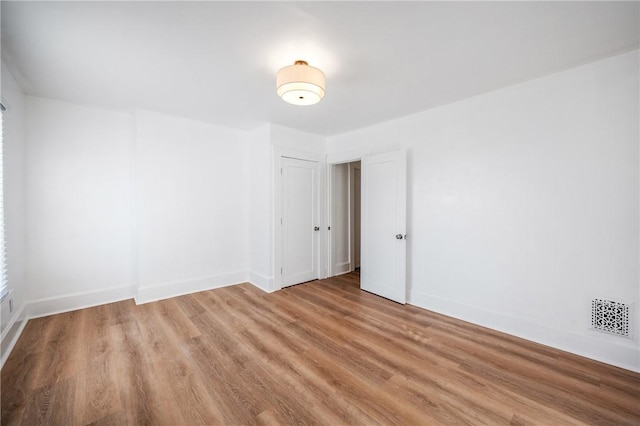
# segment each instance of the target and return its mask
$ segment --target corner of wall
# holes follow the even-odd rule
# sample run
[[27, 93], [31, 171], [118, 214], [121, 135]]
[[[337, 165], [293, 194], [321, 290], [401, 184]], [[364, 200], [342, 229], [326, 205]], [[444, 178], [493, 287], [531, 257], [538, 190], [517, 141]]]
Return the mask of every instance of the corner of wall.
[[253, 285], [263, 291], [267, 293], [271, 293], [275, 291], [274, 285], [274, 281], [273, 277], [268, 277], [264, 275], [258, 273], [254, 271], [249, 271], [249, 283]]
[[26, 207], [25, 196], [26, 174], [26, 98], [21, 85], [24, 80], [3, 56], [1, 71], [2, 101], [7, 110], [3, 115], [3, 146], [4, 162], [3, 166], [4, 178], [4, 217], [7, 272], [7, 278], [11, 292], [9, 296], [2, 301], [2, 334], [0, 340], [0, 367], [4, 364], [20, 335], [26, 323], [24, 298], [27, 291], [26, 271], [27, 267], [26, 244]]
[[2, 368], [11, 353], [24, 329], [28, 320], [26, 316], [26, 308], [24, 303], [18, 309], [12, 319], [4, 330], [0, 339], [0, 369]]
[[137, 291], [134, 298], [136, 304], [142, 304], [193, 293], [210, 290], [247, 282], [248, 278], [246, 271], [238, 271], [212, 276], [202, 277], [186, 280], [168, 282], [138, 287]]

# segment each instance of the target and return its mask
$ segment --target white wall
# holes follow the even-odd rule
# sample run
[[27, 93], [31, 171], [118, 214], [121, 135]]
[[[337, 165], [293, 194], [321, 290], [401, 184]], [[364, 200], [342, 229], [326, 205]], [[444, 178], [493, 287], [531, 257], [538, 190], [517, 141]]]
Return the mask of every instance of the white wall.
[[273, 233], [272, 229], [273, 223], [273, 184], [271, 134], [271, 125], [265, 125], [249, 133], [249, 199], [248, 203], [249, 213], [249, 281], [266, 291], [271, 291], [273, 286]]
[[60, 303], [59, 310], [80, 304], [104, 303], [110, 299], [119, 299], [131, 292], [132, 280], [132, 245], [131, 222], [132, 212], [130, 178], [130, 118], [127, 114], [79, 106], [41, 98], [27, 97], [27, 149], [26, 188], [28, 284], [27, 298], [31, 303], [32, 315], [38, 315], [38, 302], [46, 304], [47, 299], [54, 298]]
[[204, 123], [143, 111], [132, 114], [104, 110], [33, 97], [27, 97], [27, 164], [26, 173], [27, 269], [29, 315], [35, 316], [134, 297], [140, 302], [246, 281], [248, 265], [248, 143], [245, 133]]
[[314, 153], [324, 155], [326, 152], [326, 140], [324, 137], [275, 124], [269, 125], [272, 146], [277, 147], [290, 152]]
[[136, 117], [136, 174], [138, 290], [136, 301], [141, 302], [246, 281], [249, 260], [247, 203], [248, 181], [248, 141], [243, 132], [200, 122], [147, 112], [137, 112]]
[[[22, 91], [7, 68], [2, 63], [1, 76], [1, 100], [8, 110], [3, 113], [3, 165], [5, 238], [7, 261], [7, 276], [9, 288], [14, 291], [5, 300], [0, 307], [1, 314], [0, 327], [2, 333], [1, 352], [1, 358], [3, 363], [23, 321], [20, 317], [22, 313], [26, 288], [26, 257], [25, 234], [25, 200], [24, 196], [25, 184], [24, 98]], [[13, 309], [8, 305], [11, 300]]]
[[[334, 158], [349, 152], [380, 152], [402, 147], [408, 148], [408, 271], [411, 303], [640, 372], [639, 281], [639, 145], [638, 52], [636, 51], [386, 123], [328, 139], [328, 153]], [[634, 338], [627, 339], [590, 330], [590, 300], [599, 296], [635, 305]]]

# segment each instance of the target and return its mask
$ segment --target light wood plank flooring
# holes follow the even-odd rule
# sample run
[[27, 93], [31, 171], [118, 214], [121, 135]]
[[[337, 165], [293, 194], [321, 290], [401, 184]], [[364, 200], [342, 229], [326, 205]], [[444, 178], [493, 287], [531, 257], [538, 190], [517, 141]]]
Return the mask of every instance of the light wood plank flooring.
[[441, 424], [640, 425], [640, 375], [563, 352], [410, 306], [402, 306], [359, 290], [357, 274], [299, 285], [268, 295], [247, 283], [139, 306], [127, 301], [31, 320], [1, 373], [1, 425], [74, 425], [309, 424], [389, 424], [422, 425]]

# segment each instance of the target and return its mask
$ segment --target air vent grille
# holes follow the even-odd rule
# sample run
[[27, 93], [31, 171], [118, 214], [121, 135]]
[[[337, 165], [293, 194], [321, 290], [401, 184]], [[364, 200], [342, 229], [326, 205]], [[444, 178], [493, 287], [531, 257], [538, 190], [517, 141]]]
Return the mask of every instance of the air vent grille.
[[601, 299], [593, 299], [592, 304], [592, 327], [599, 330], [622, 336], [629, 336], [629, 305], [613, 301]]

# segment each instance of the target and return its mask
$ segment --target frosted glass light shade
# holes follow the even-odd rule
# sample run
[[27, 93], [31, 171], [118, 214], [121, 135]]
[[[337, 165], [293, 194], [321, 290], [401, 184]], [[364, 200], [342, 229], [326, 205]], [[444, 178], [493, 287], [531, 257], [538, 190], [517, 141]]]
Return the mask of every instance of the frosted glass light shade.
[[286, 102], [296, 105], [310, 105], [318, 103], [324, 97], [325, 91], [325, 75], [320, 69], [310, 66], [304, 61], [297, 61], [294, 65], [287, 66], [279, 70], [277, 76], [277, 94]]

